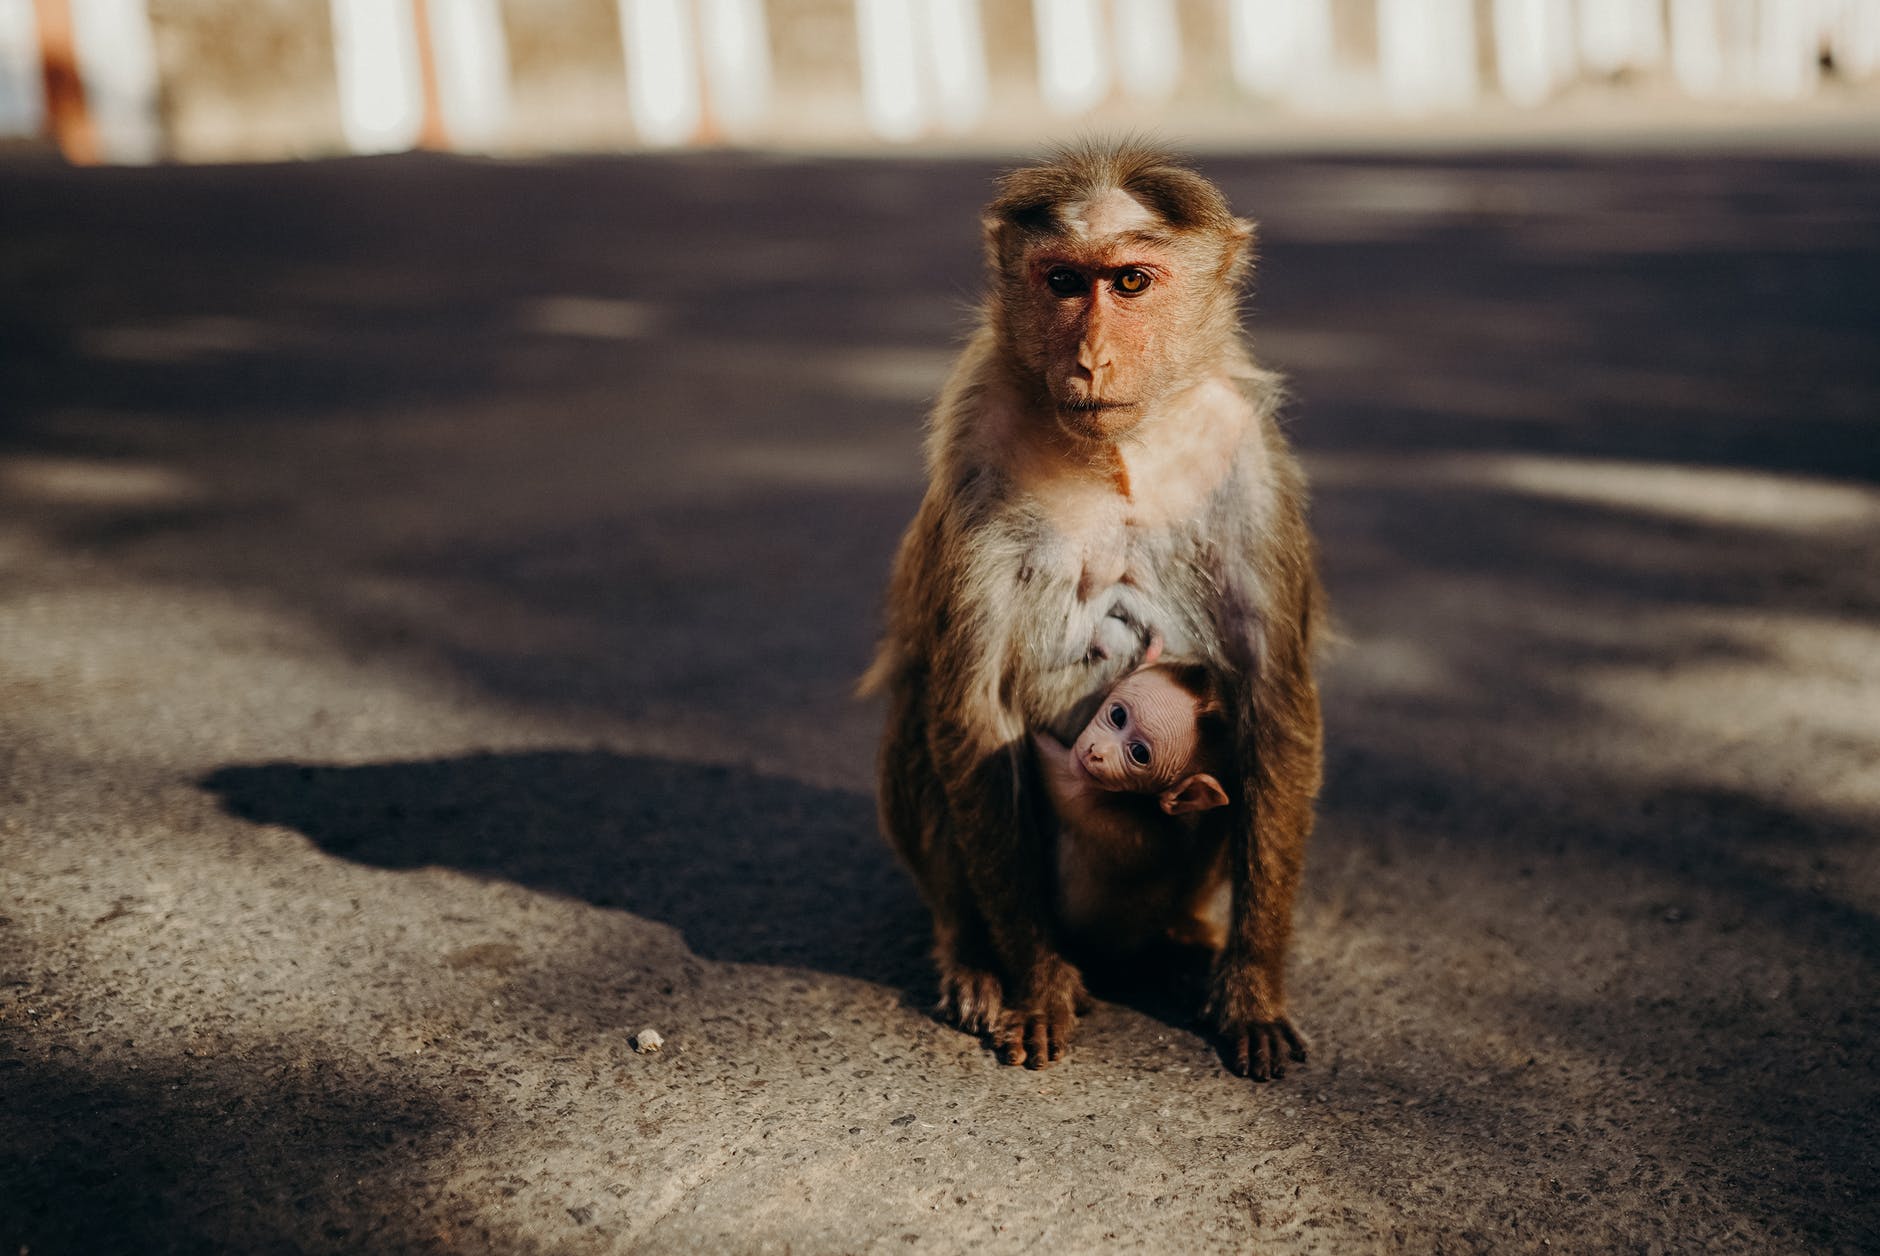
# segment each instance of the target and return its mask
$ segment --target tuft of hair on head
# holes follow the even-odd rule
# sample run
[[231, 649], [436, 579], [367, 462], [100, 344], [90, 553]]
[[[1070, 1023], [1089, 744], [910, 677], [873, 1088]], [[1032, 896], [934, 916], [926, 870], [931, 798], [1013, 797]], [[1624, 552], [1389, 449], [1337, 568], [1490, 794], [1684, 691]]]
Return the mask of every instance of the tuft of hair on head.
[[1234, 244], [1240, 263], [1235, 269], [1244, 269], [1253, 224], [1234, 215], [1225, 197], [1214, 184], [1168, 150], [1134, 137], [1115, 141], [1089, 140], [1055, 149], [1044, 164], [1012, 170], [999, 179], [996, 196], [985, 212], [988, 260], [995, 269], [1004, 269], [1013, 245], [1028, 238], [1053, 235], [1065, 229], [1061, 213], [1065, 206], [1093, 200], [1114, 189], [1123, 191], [1175, 231], [1215, 235]]
[[1147, 666], [1142, 670], [1163, 675], [1195, 699], [1199, 711], [1205, 712], [1222, 710], [1223, 706], [1215, 673], [1203, 663], [1178, 661], [1160, 661]]

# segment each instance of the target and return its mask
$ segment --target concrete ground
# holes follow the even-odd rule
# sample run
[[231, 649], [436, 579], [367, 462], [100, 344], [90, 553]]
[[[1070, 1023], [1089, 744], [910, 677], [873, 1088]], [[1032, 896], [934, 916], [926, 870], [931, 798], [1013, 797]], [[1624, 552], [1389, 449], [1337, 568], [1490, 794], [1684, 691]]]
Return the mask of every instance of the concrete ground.
[[928, 1019], [927, 919], [873, 829], [871, 758], [880, 712], [847, 696], [869, 652], [889, 550], [919, 495], [918, 419], [966, 325], [991, 161], [710, 156], [492, 164], [422, 157], [283, 167], [77, 171], [25, 160], [0, 169], [0, 1250], [28, 1252], [1151, 1251], [1876, 1251], [1880, 1232], [1880, 159], [1551, 155], [1209, 159], [1205, 166], [1263, 226], [1265, 257], [1251, 324], [1264, 357], [1293, 376], [1329, 586], [1349, 643], [1325, 663], [1330, 767], [1299, 920], [1292, 997], [1315, 1058], [1270, 1087], [1230, 1077], [1179, 1010], [1102, 1003], [1057, 1069], [1002, 1069], [978, 1043]]

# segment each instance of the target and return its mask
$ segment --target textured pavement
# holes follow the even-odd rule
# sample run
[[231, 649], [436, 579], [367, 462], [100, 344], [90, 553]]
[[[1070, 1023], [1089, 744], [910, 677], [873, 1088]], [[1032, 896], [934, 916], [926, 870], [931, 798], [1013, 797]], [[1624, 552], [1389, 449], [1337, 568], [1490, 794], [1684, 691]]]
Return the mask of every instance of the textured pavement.
[[0, 1252], [1099, 1251], [1874, 1251], [1880, 1226], [1880, 159], [1556, 155], [1210, 159], [1203, 165], [1262, 226], [1264, 256], [1250, 323], [1263, 358], [1288, 373], [1342, 646], [1324, 665], [1330, 765], [1298, 923], [1292, 1001], [1315, 1058], [1271, 1087], [1230, 1077], [1181, 1011], [1137, 994], [1099, 1005], [1060, 1067], [1018, 1071], [931, 1019], [925, 913], [874, 832], [871, 763], [880, 710], [847, 695], [867, 657], [891, 545], [919, 496], [918, 427], [978, 291], [976, 220], [993, 162], [711, 156], [494, 164], [421, 157], [294, 166], [74, 172], [25, 159], [0, 167]]

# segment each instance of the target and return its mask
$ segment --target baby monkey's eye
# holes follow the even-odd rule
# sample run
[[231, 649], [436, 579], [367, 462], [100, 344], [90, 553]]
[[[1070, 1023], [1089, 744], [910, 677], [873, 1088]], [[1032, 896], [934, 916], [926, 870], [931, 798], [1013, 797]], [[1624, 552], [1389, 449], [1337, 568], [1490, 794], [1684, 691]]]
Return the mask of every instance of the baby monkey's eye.
[[1124, 726], [1127, 718], [1126, 709], [1120, 704], [1115, 704], [1108, 710], [1108, 718], [1113, 727], [1120, 728]]
[[1151, 276], [1141, 268], [1131, 267], [1118, 272], [1113, 280], [1113, 289], [1123, 296], [1138, 296], [1151, 285]]
[[1127, 752], [1131, 760], [1139, 766], [1147, 767], [1150, 763], [1152, 756], [1149, 747], [1140, 741], [1128, 743]]

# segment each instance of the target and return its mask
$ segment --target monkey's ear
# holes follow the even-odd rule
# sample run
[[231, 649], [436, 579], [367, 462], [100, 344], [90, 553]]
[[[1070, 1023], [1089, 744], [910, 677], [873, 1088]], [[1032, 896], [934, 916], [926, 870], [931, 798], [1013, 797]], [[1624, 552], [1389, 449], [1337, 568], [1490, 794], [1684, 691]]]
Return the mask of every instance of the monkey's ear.
[[1220, 278], [1224, 282], [1236, 285], [1243, 282], [1254, 266], [1256, 250], [1257, 226], [1253, 220], [1235, 217], [1224, 237]]
[[1224, 806], [1230, 801], [1215, 776], [1197, 772], [1159, 794], [1159, 802], [1163, 811], [1171, 816], [1208, 810]]
[[987, 264], [992, 271], [1003, 273], [1007, 264], [1007, 251], [1012, 231], [1011, 224], [1000, 216], [989, 214], [982, 217], [981, 221], [984, 252]]
[[1161, 657], [1164, 647], [1164, 639], [1160, 633], [1152, 630], [1145, 646], [1141, 660], [1137, 665], [1139, 669], [1153, 666]]

